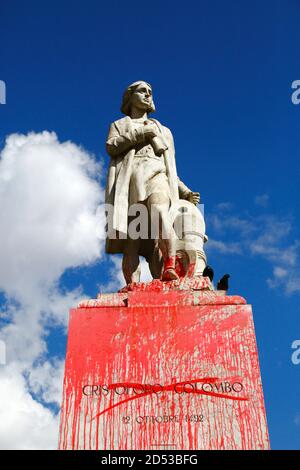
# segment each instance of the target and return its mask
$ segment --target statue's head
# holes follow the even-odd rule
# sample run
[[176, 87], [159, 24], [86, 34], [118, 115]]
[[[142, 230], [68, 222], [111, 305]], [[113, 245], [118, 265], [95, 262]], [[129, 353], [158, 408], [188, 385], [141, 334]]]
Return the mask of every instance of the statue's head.
[[137, 81], [128, 86], [124, 93], [121, 108], [121, 112], [130, 117], [132, 105], [143, 109], [144, 108], [147, 113], [155, 112], [155, 106], [153, 101], [152, 90], [151, 85], [146, 82], [142, 81]]

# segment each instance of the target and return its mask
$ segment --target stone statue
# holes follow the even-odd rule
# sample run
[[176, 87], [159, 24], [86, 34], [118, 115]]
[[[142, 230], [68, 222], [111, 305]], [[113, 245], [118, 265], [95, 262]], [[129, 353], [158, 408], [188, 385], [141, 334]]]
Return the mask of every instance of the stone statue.
[[[205, 240], [205, 227], [202, 215], [195, 206], [200, 200], [200, 193], [191, 191], [177, 176], [173, 137], [171, 131], [156, 120], [147, 116], [155, 110], [151, 86], [143, 81], [137, 81], [130, 85], [124, 93], [121, 109], [125, 116], [111, 124], [106, 144], [107, 152], [111, 156], [106, 188], [106, 204], [112, 206], [111, 221], [113, 236], [109, 232], [106, 241], [106, 253], [123, 253], [122, 269], [127, 284], [140, 281], [140, 255], [146, 257], [153, 278], [160, 278], [164, 281], [175, 280], [184, 275], [201, 275], [206, 263], [203, 247]], [[159, 221], [159, 227], [155, 237], [135, 238], [128, 236], [128, 226], [130, 219], [130, 207], [136, 204], [142, 204], [153, 219]], [[180, 203], [182, 199], [186, 208], [179, 213], [179, 218], [184, 218], [184, 211], [192, 212], [193, 228], [179, 238], [174, 227], [170, 222], [170, 206]], [[193, 267], [192, 271], [186, 265], [186, 253], [190, 254], [188, 263]], [[195, 208], [191, 211], [187, 210], [190, 206]]]

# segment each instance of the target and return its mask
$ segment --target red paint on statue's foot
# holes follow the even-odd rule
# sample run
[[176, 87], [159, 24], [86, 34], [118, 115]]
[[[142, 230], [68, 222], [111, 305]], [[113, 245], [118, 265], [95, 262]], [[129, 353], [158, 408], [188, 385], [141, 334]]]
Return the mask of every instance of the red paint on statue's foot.
[[182, 260], [182, 259], [177, 256], [176, 255], [176, 259], [175, 268], [177, 275], [178, 273], [179, 278], [183, 278], [186, 274], [186, 269]]
[[169, 268], [165, 270], [162, 277], [162, 281], [172, 281], [180, 279], [174, 268]]
[[166, 258], [164, 261], [164, 271], [162, 277], [162, 281], [170, 281], [177, 280], [180, 278], [179, 277], [175, 270], [175, 256], [171, 256], [173, 257]]

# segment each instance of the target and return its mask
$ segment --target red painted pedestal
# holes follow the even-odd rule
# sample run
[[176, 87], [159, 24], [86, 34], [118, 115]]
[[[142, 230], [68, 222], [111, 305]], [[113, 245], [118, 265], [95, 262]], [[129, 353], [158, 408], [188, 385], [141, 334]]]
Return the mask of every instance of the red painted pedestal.
[[269, 444], [264, 404], [251, 308], [243, 298], [213, 291], [207, 277], [163, 284], [159, 281], [131, 286], [116, 294], [101, 295], [97, 300], [82, 302], [78, 308], [71, 310], [60, 431], [59, 449], [145, 449], [150, 450], [165, 449], [269, 449]]

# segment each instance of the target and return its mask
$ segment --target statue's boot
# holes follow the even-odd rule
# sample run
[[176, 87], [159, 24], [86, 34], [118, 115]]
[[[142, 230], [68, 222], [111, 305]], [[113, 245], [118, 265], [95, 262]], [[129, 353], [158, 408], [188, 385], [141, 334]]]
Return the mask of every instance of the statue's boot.
[[174, 256], [167, 258], [164, 262], [164, 271], [162, 277], [162, 281], [165, 281], [178, 280], [179, 278], [178, 274], [176, 273], [175, 266], [175, 256]]

